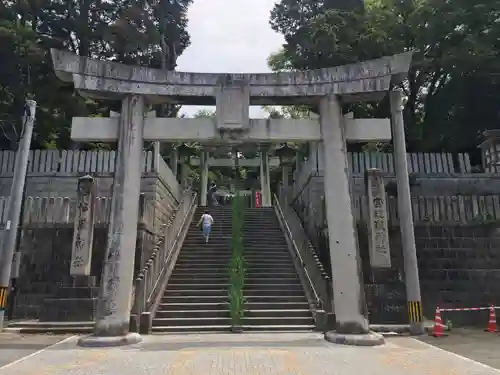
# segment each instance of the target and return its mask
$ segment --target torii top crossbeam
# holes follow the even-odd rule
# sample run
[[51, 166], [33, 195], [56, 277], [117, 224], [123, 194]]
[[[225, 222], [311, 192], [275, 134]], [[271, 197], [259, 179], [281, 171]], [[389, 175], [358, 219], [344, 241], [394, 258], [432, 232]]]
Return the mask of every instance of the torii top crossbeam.
[[190, 105], [215, 105], [216, 99], [223, 87], [247, 98], [249, 105], [286, 105], [315, 103], [319, 97], [336, 94], [345, 102], [378, 99], [395, 83], [399, 82], [407, 74], [412, 58], [412, 52], [403, 53], [388, 57], [346, 65], [316, 70], [255, 74], [193, 73], [162, 70], [92, 59], [59, 50], [51, 49], [55, 72], [62, 81], [73, 82], [76, 89], [83, 95], [97, 99], [114, 99], [121, 96], [133, 94], [145, 96], [150, 103], [169, 102]]

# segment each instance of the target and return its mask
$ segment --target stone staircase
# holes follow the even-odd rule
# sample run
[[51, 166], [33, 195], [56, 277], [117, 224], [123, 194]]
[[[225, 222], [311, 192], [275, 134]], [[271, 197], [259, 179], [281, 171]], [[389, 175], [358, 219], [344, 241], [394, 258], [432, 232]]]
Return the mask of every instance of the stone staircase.
[[244, 239], [244, 253], [246, 262], [247, 274], [245, 283], [246, 311], [243, 328], [248, 331], [285, 331], [308, 330], [314, 329], [314, 321], [300, 281], [290, 255], [284, 235], [280, 227], [273, 208], [247, 208], [245, 212]]
[[209, 243], [205, 244], [200, 228], [196, 225], [206, 208], [198, 207], [184, 242], [155, 318], [153, 322], [153, 332], [185, 332], [216, 331], [229, 331], [231, 327], [228, 300], [228, 267], [231, 256], [231, 206], [219, 206], [209, 208], [210, 214], [215, 218]]
[[[215, 220], [209, 244], [205, 244], [200, 230], [196, 225], [205, 208], [198, 208], [184, 243], [153, 323], [153, 332], [179, 332], [230, 331], [231, 323], [228, 302], [228, 267], [231, 256], [231, 206], [220, 206], [209, 209]], [[247, 264], [247, 275], [245, 293], [247, 311], [243, 323], [243, 330], [248, 331], [283, 331], [310, 330], [314, 328], [314, 322], [301, 284], [291, 259], [284, 236], [272, 208], [264, 208], [252, 209], [246, 208], [244, 232], [245, 256]]]

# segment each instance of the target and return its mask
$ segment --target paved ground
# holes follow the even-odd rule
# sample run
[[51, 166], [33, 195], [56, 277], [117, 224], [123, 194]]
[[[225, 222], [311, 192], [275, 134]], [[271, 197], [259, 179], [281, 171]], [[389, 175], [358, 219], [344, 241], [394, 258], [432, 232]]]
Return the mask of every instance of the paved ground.
[[22, 335], [17, 333], [5, 332], [0, 332], [0, 367], [24, 357], [44, 348], [54, 344], [66, 338], [67, 336], [36, 335]]
[[324, 341], [321, 335], [310, 333], [283, 334], [193, 335], [146, 336], [143, 343], [128, 347], [105, 349], [83, 349], [76, 346], [76, 339], [71, 339], [24, 360], [0, 369], [0, 375], [96, 375], [100, 374], [145, 375], [283, 375], [401, 375], [492, 375], [500, 372], [492, 368], [441, 350], [414, 339], [402, 337], [389, 339], [386, 345], [373, 348], [357, 348], [330, 344]]
[[488, 333], [483, 330], [477, 329], [453, 329], [450, 333], [448, 337], [436, 338], [429, 336], [422, 336], [420, 339], [425, 342], [429, 343], [438, 347], [489, 365], [500, 370], [500, 358], [499, 354], [500, 346], [500, 334]]

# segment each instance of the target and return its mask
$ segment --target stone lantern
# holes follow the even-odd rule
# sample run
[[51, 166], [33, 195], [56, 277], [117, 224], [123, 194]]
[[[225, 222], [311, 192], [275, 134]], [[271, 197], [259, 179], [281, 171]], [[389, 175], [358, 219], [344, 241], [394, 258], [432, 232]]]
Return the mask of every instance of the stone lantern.
[[293, 165], [293, 160], [296, 154], [296, 149], [289, 146], [288, 143], [284, 143], [275, 149], [275, 155], [279, 157], [282, 173], [281, 183], [286, 190], [289, 184], [289, 176], [292, 163]]

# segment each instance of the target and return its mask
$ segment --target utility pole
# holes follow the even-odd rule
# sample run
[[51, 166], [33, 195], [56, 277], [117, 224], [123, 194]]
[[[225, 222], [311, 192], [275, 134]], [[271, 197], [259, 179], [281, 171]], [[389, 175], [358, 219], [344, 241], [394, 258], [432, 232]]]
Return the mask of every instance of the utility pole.
[[16, 155], [14, 172], [7, 209], [7, 222], [4, 229], [0, 233], [0, 332], [3, 328], [10, 280], [12, 263], [17, 241], [19, 223], [21, 211], [28, 159], [35, 118], [36, 106], [36, 102], [31, 100], [26, 100], [25, 112], [23, 118], [23, 125]]

